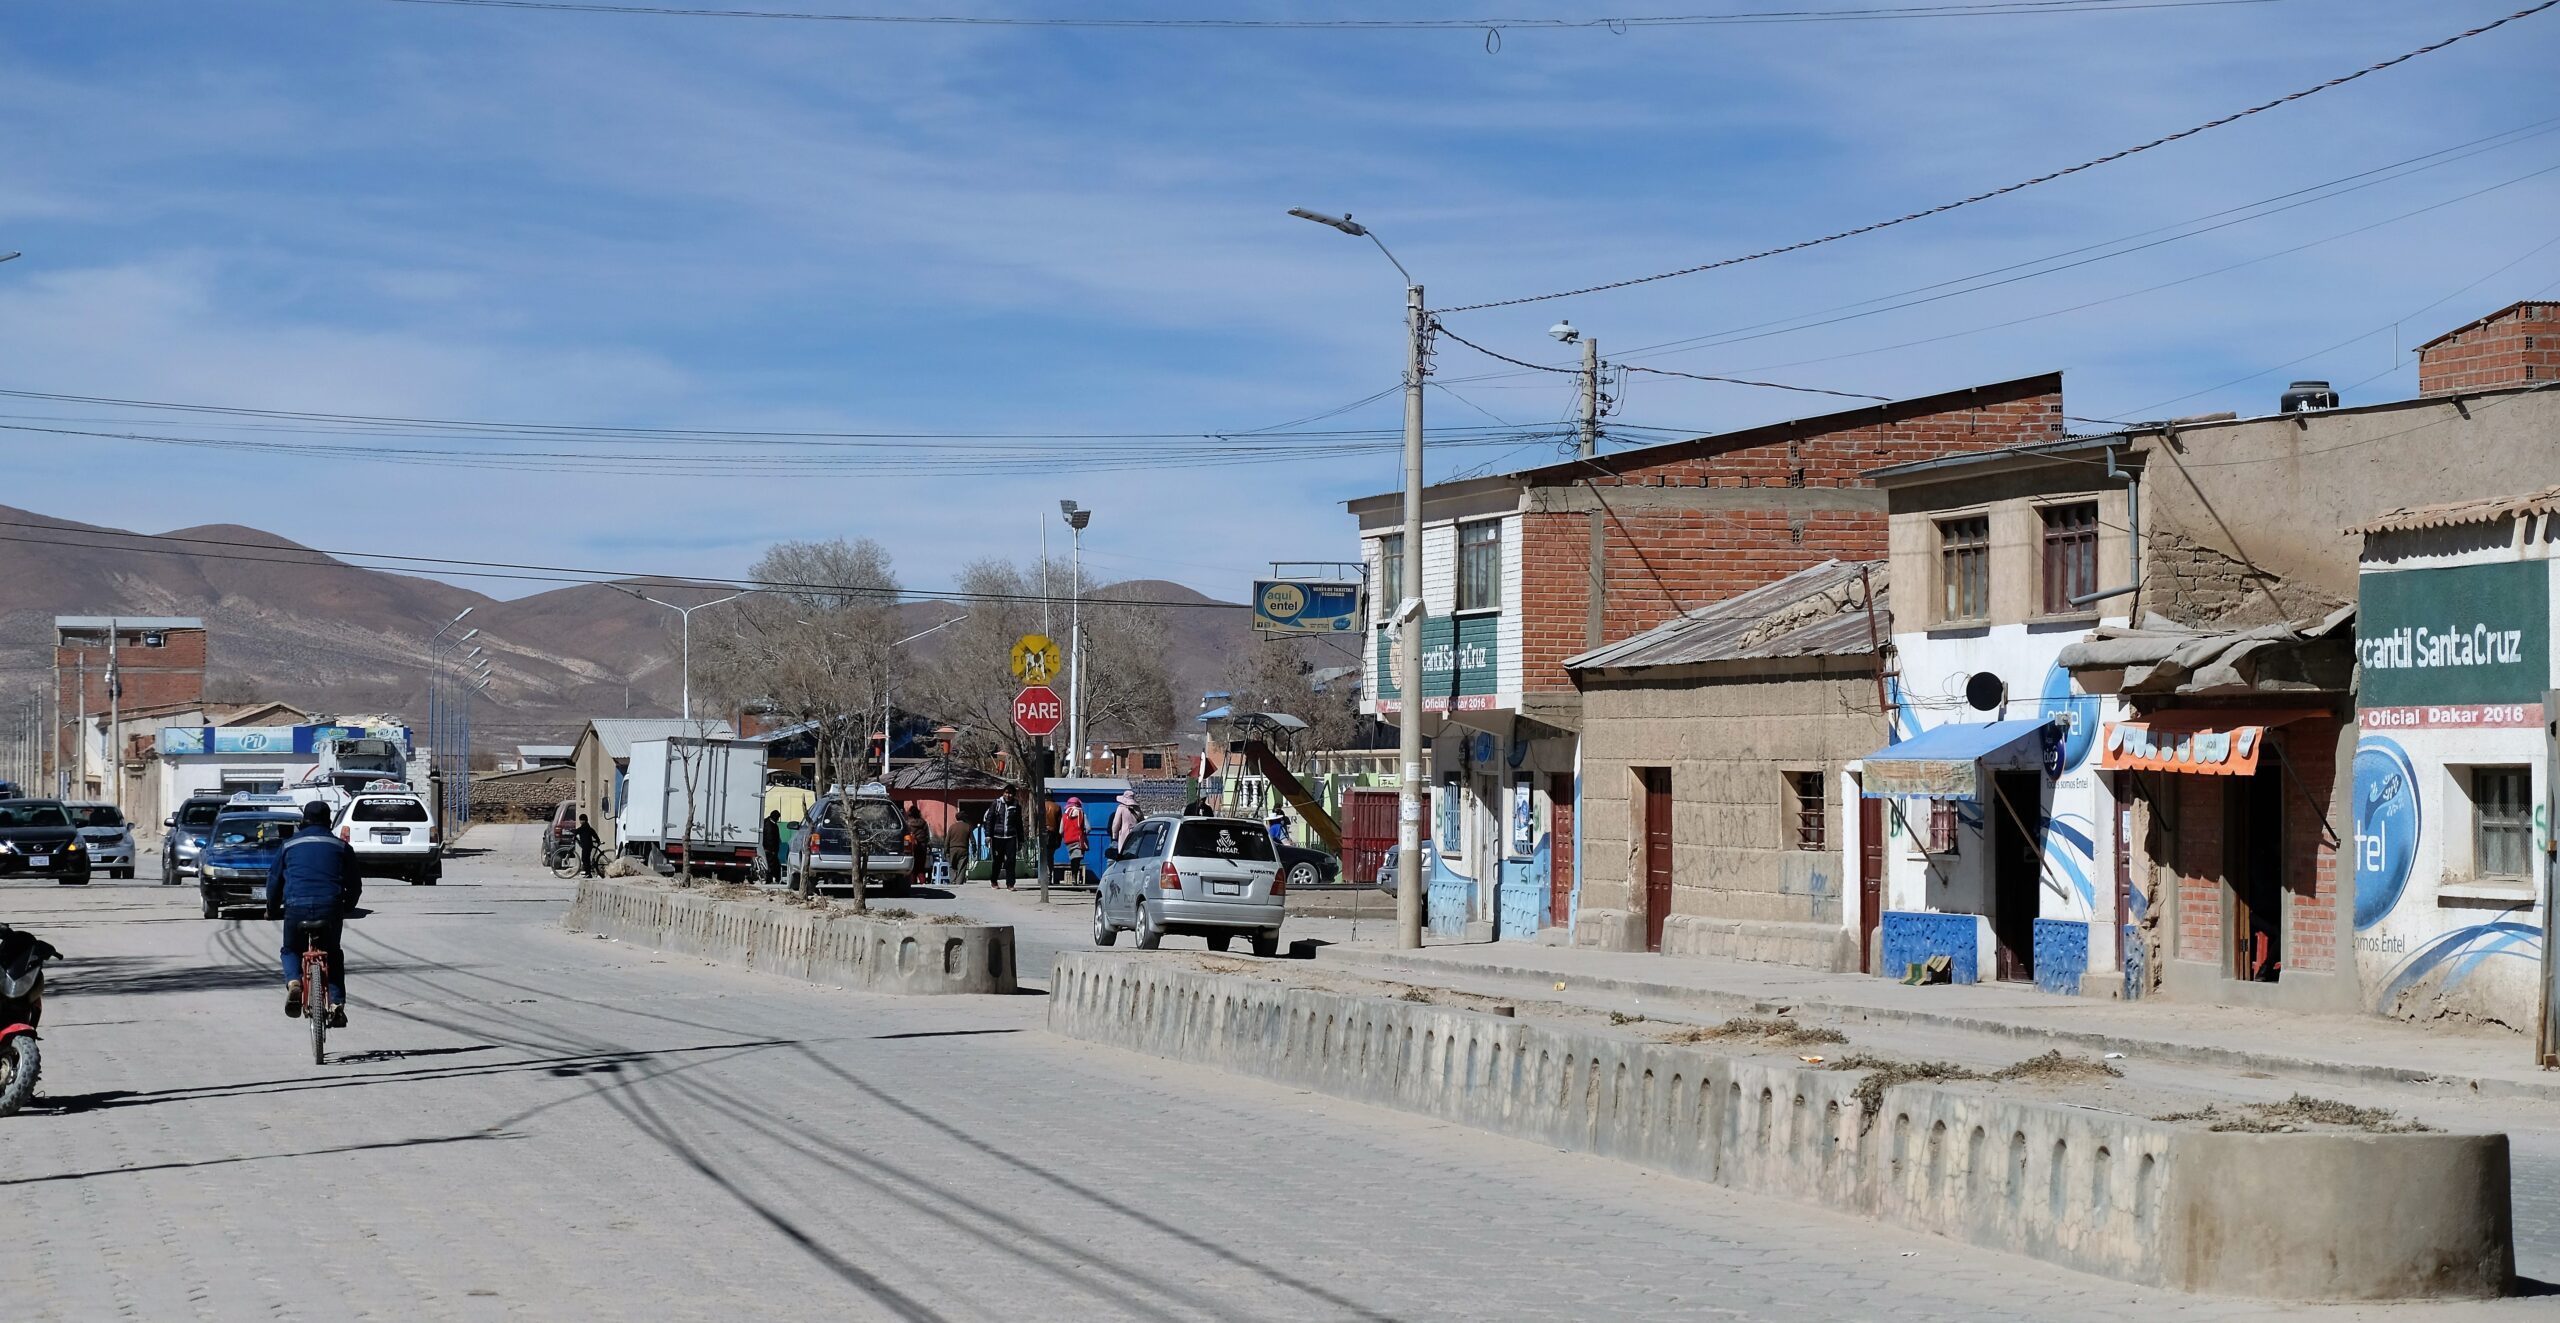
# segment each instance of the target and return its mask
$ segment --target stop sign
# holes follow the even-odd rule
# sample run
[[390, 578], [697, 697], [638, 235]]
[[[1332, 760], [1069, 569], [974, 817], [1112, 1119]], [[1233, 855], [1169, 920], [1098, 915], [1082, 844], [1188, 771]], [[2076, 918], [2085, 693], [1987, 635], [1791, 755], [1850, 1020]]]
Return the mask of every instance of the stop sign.
[[1013, 719], [1024, 732], [1035, 738], [1046, 737], [1056, 730], [1063, 718], [1062, 702], [1057, 694], [1046, 685], [1031, 685], [1020, 691], [1013, 704]]

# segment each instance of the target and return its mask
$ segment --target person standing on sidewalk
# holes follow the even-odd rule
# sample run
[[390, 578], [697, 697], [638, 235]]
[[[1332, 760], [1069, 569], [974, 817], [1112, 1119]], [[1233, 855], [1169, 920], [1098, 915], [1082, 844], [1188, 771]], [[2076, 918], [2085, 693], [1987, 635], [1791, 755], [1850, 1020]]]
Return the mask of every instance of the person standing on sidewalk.
[[982, 825], [986, 833], [991, 857], [990, 882], [1007, 890], [1018, 889], [1017, 869], [1023, 822], [1021, 811], [1013, 795], [1008, 792], [992, 804]]
[[1082, 872], [1082, 862], [1087, 839], [1088, 825], [1080, 798], [1069, 798], [1065, 803], [1060, 820], [1059, 837], [1064, 857], [1062, 861], [1069, 877], [1075, 877]]
[[1112, 845], [1116, 848], [1124, 849], [1138, 828], [1141, 818], [1138, 801], [1133, 791], [1122, 793], [1117, 799], [1109, 828]]
[[763, 876], [768, 883], [779, 879], [782, 848], [781, 816], [779, 809], [768, 811], [762, 823], [761, 834]]

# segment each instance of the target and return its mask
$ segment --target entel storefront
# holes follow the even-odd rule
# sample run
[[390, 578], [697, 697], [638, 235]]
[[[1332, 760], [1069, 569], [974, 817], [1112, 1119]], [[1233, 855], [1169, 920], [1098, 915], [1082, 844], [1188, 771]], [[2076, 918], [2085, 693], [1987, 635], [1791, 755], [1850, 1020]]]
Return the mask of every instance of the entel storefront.
[[2553, 747], [2560, 665], [2550, 645], [2551, 621], [2560, 614], [2560, 584], [2550, 565], [2560, 541], [2560, 488], [2537, 496], [2395, 513], [2367, 526], [2359, 577], [2359, 736], [2353, 761], [2354, 959], [2371, 1009], [2398, 1016], [2492, 1021], [2535, 1034], [2544, 1064], [2558, 1064], [2550, 1018], [2555, 973], [2547, 938], [2553, 876]]

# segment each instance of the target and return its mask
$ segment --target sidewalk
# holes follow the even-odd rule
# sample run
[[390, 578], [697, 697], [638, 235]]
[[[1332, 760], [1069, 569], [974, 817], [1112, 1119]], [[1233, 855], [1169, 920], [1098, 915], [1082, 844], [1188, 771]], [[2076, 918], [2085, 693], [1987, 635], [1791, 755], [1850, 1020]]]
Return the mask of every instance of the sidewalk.
[[[2137, 1057], [2363, 1084], [2452, 1084], [2481, 1094], [2560, 1102], [2560, 1073], [2535, 1067], [2524, 1035], [2452, 1024], [2420, 1026], [2380, 1017], [2272, 1012], [2155, 1000], [2137, 1002], [2061, 997], [2013, 984], [1910, 986], [1868, 975], [1823, 973], [1790, 966], [1504, 942], [1427, 945], [1417, 952], [1392, 949], [1392, 933], [1365, 923], [1358, 939], [1320, 946], [1318, 963], [1357, 972], [1506, 995], [1595, 1000], [1639, 1014], [1651, 1002], [1661, 1014], [1731, 1015], [1789, 1007], [1811, 1016], [1905, 1023], [2124, 1053]], [[1302, 938], [1333, 924], [1292, 925]]]

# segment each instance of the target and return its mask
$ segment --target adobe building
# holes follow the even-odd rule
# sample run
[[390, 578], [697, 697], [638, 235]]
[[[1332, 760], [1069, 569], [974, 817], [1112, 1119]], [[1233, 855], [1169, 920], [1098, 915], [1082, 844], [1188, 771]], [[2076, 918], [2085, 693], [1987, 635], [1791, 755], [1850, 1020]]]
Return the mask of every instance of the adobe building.
[[1782, 963], [1838, 972], [1865, 968], [1860, 932], [1873, 929], [1883, 860], [1840, 851], [1846, 819], [1862, 812], [1868, 820], [1862, 838], [1882, 850], [1882, 800], [1860, 799], [1845, 767], [1885, 735], [1879, 662], [1895, 630], [1883, 563], [1833, 560], [1689, 612], [1652, 629], [1567, 661], [1582, 693], [1583, 868], [1575, 935], [1587, 945]]
[[[1886, 553], [1886, 499], [1862, 475], [1881, 466], [2060, 439], [2063, 427], [2060, 374], [2052, 373], [1432, 486], [1424, 492], [1424, 693], [1416, 705], [1431, 747], [1432, 804], [1426, 839], [1427, 914], [1435, 932], [1481, 928], [1511, 938], [1574, 922], [1579, 802], [1595, 785], [1575, 782], [1584, 701], [1566, 662], [1691, 611], [1829, 561], [1875, 561]], [[1383, 493], [1347, 503], [1360, 528], [1372, 604], [1362, 711], [1392, 724], [1408, 710], [1391, 669], [1389, 617], [1403, 597], [1401, 493]], [[1637, 942], [1644, 924], [1610, 927], [1611, 942]], [[1614, 800], [1624, 787], [1597, 787]]]

